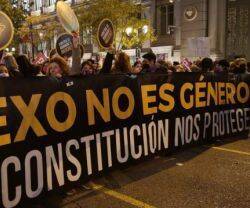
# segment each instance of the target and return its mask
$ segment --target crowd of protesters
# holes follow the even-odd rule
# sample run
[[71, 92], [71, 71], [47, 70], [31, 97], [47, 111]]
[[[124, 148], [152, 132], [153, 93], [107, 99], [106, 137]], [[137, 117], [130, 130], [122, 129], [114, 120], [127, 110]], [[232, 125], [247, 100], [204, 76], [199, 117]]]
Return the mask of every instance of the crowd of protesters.
[[225, 72], [237, 74], [250, 73], [250, 63], [245, 58], [237, 57], [232, 61], [230, 62], [225, 59], [224, 60], [214, 61], [209, 58], [198, 59], [192, 62], [185, 58], [181, 63], [162, 60], [157, 60], [156, 55], [152, 52], [147, 53], [141, 59], [137, 59], [135, 63], [131, 65], [130, 57], [125, 53], [121, 51], [116, 51], [112, 46], [108, 51], [101, 68], [99, 63], [91, 59], [86, 61], [81, 62], [81, 55], [78, 42], [79, 42], [78, 37], [73, 37], [73, 51], [71, 68], [69, 63], [68, 58], [59, 56], [55, 50], [51, 51], [47, 60], [42, 64], [36, 65], [31, 62], [26, 55], [22, 55], [14, 56], [10, 54], [5, 54], [2, 58], [0, 66], [0, 77], [23, 77], [46, 76], [60, 78], [64, 76], [77, 75], [83, 75], [81, 76], [100, 74], [132, 74], [155, 73], [162, 73], [189, 72], [202, 72], [204, 73], [209, 72], [218, 73]]

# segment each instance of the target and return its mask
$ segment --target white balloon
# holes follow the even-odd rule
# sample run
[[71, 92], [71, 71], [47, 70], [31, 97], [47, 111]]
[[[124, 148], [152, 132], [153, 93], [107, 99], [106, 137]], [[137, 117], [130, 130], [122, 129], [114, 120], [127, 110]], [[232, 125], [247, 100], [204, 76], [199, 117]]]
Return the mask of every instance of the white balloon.
[[66, 3], [63, 1], [58, 1], [57, 4], [57, 15], [61, 24], [68, 33], [77, 32], [79, 32], [79, 23], [76, 15], [72, 8]]

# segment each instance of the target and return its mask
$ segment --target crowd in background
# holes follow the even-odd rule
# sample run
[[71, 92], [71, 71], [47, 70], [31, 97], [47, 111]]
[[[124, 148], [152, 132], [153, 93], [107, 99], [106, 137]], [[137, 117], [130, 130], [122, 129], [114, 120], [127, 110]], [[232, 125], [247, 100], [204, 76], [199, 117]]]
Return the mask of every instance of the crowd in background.
[[209, 58], [200, 58], [192, 62], [185, 58], [181, 63], [162, 60], [157, 60], [156, 55], [152, 52], [145, 54], [140, 60], [138, 57], [135, 63], [131, 64], [130, 57], [125, 53], [121, 51], [116, 51], [112, 46], [107, 52], [107, 54], [101, 67], [97, 61], [91, 59], [81, 62], [80, 51], [77, 37], [74, 37], [73, 42], [73, 49], [72, 62], [70, 65], [67, 57], [62, 57], [57, 54], [56, 50], [52, 50], [49, 55], [48, 60], [44, 61], [42, 64], [36, 65], [31, 62], [26, 55], [22, 55], [14, 56], [10, 54], [5, 54], [2, 58], [0, 66], [0, 77], [23, 77], [46, 76], [60, 78], [64, 76], [77, 75], [83, 75], [81, 76], [100, 74], [132, 74], [155, 73], [162, 73], [189, 72], [202, 72], [204, 73], [209, 72], [218, 73], [225, 72], [237, 74], [246, 73], [250, 73], [250, 63], [245, 58], [237, 57], [230, 63], [227, 59], [215, 61]]

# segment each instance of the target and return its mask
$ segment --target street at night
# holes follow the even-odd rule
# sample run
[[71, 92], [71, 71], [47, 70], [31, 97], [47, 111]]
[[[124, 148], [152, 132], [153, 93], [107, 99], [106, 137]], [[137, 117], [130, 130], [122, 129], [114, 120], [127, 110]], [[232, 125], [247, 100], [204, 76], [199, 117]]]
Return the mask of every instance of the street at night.
[[249, 194], [250, 188], [250, 139], [244, 139], [236, 140], [234, 139], [228, 139], [223, 141], [219, 140], [213, 145], [209, 145], [200, 147], [193, 147], [170, 156], [162, 157], [156, 157], [137, 165], [127, 168], [115, 171], [100, 178], [87, 183], [85, 188], [82, 187], [75, 190], [74, 194], [63, 199], [58, 195], [51, 197], [48, 201], [46, 207], [79, 208], [108, 208], [112, 207], [117, 208], [129, 207], [162, 208], [170, 208], [188, 207], [192, 208], [203, 207], [248, 207], [250, 203], [250, 198]]

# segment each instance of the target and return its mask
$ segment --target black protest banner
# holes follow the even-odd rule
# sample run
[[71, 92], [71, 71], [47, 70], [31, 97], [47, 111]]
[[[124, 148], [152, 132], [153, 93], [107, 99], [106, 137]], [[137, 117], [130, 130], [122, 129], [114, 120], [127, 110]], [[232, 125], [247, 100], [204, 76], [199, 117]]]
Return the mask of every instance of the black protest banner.
[[219, 75], [209, 74], [180, 73], [172, 75], [148, 74], [138, 76], [114, 75], [93, 76], [85, 78], [77, 77], [66, 77], [60, 80], [43, 77], [17, 80], [5, 79], [0, 79], [0, 149], [1, 153], [0, 162], [0, 170], [1, 207], [8, 208], [18, 206], [25, 201], [37, 198], [47, 193], [80, 181], [85, 181], [112, 169], [130, 164], [135, 161], [139, 161], [159, 153], [163, 153], [194, 144], [200, 144], [218, 138], [248, 136], [250, 125], [249, 87], [250, 75]]

